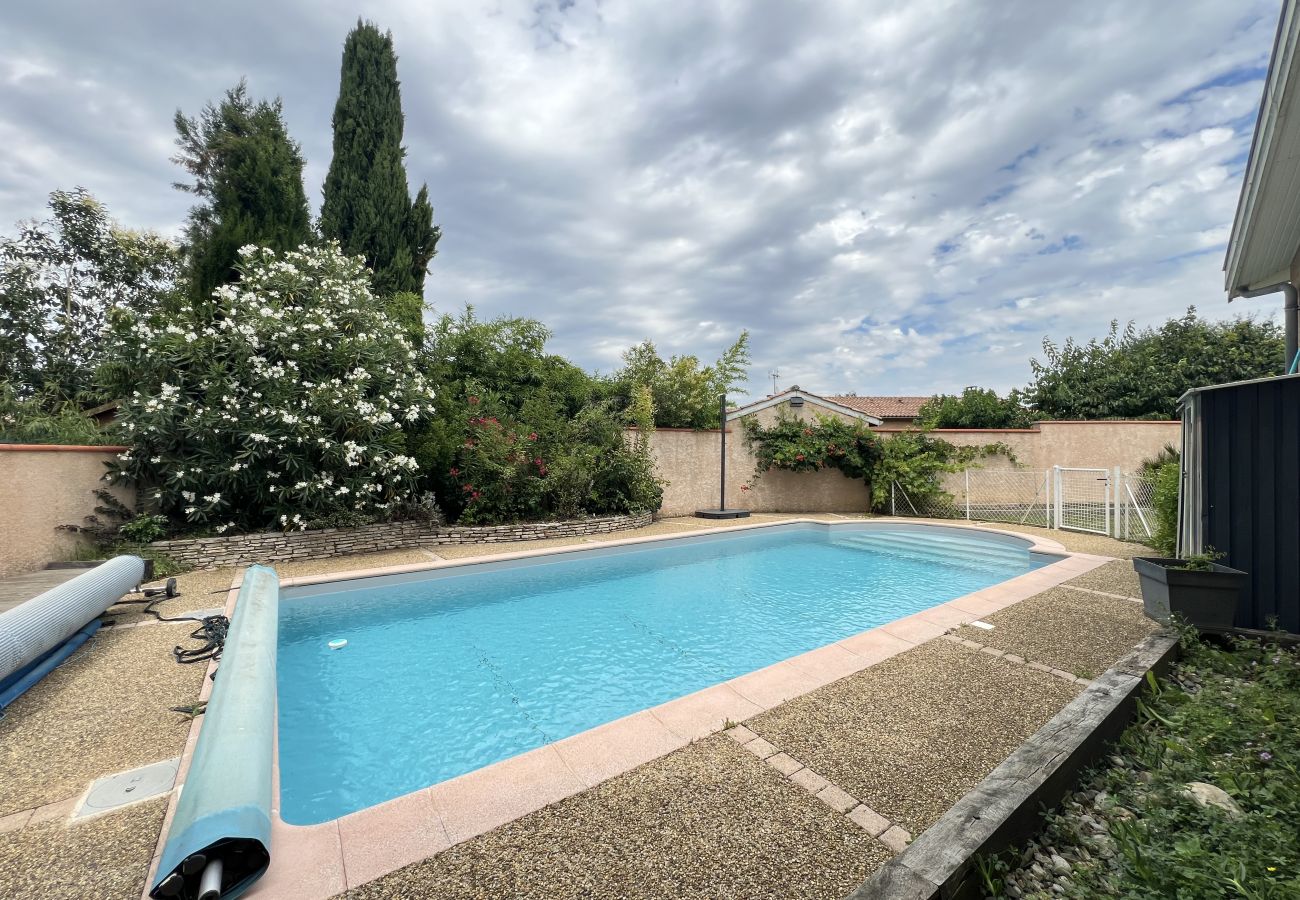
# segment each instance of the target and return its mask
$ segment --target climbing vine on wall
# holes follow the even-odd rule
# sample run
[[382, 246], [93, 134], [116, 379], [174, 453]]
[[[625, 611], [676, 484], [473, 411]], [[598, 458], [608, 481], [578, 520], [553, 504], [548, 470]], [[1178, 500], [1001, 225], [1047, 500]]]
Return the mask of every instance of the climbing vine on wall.
[[752, 418], [743, 420], [746, 439], [757, 460], [754, 476], [747, 487], [751, 487], [767, 470], [815, 471], [827, 468], [837, 469], [849, 478], [862, 478], [870, 486], [873, 511], [887, 510], [891, 484], [896, 481], [912, 499], [946, 496], [941, 484], [942, 474], [961, 470], [979, 459], [994, 455], [1003, 455], [1014, 459], [1008, 446], [998, 443], [976, 446], [957, 446], [919, 431], [899, 432], [885, 439], [860, 422], [849, 422], [831, 417], [818, 417], [814, 423], [785, 416], [767, 428]]

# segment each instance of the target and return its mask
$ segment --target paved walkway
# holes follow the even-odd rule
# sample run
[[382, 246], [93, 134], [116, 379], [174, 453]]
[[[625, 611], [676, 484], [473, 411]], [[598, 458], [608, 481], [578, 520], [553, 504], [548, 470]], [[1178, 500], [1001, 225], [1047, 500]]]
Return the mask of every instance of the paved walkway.
[[67, 569], [46, 569], [31, 573], [0, 579], [0, 613], [7, 611], [36, 596], [68, 581], [85, 571], [84, 567]]

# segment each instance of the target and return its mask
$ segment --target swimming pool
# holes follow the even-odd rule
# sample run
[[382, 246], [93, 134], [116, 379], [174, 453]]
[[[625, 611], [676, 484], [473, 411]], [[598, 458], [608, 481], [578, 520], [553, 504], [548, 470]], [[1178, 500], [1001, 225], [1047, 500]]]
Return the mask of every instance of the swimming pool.
[[473, 770], [1031, 571], [1057, 558], [1030, 552], [1026, 540], [941, 527], [793, 524], [417, 572], [283, 589], [280, 603], [277, 676], [281, 818], [298, 826], [327, 821]]

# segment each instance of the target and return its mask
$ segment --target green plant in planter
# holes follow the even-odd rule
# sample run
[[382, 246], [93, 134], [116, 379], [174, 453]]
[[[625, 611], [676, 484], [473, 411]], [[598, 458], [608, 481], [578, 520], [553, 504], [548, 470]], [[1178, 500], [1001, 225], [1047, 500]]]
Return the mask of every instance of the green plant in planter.
[[1184, 571], [1212, 571], [1215, 563], [1227, 555], [1223, 552], [1215, 551], [1213, 547], [1207, 546], [1204, 552], [1191, 555], [1185, 558], [1182, 566], [1176, 567]]

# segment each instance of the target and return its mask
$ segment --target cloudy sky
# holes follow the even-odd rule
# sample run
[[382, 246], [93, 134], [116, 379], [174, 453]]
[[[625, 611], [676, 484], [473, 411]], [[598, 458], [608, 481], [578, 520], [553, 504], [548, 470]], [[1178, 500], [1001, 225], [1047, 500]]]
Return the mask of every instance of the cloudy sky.
[[425, 294], [436, 310], [534, 316], [553, 328], [553, 348], [589, 368], [610, 371], [628, 345], [650, 337], [663, 352], [715, 357], [743, 328], [752, 332], [754, 392], [771, 389], [766, 373], [824, 392], [929, 393], [976, 383], [1003, 389], [1025, 382], [1042, 339], [1103, 335], [1111, 318], [1155, 324], [1193, 304], [1210, 316], [1274, 308], [1271, 299], [1225, 304], [1221, 266], [1276, 24], [1279, 0], [1126, 0], [1063, 4], [1021, 0], [777, 2], [410, 1], [360, 4], [324, 0], [44, 2], [7, 9], [0, 41], [0, 227], [40, 214], [48, 191], [83, 184], [125, 224], [177, 233], [190, 198], [172, 189], [173, 112], [192, 113], [245, 75], [255, 96], [281, 95], [291, 132], [305, 149], [307, 190], [315, 207], [328, 160], [342, 40], [359, 13], [393, 31], [399, 55], [411, 178], [428, 182], [443, 236]]

